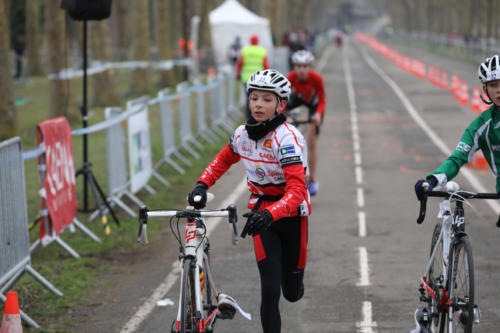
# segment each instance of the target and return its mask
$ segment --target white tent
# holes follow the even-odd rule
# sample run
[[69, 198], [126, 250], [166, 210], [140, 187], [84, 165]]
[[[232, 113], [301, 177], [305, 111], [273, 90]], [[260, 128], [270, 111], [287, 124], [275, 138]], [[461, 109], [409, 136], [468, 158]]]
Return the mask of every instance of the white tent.
[[235, 0], [226, 0], [224, 3], [209, 13], [209, 21], [211, 28], [211, 32], [212, 46], [216, 63], [220, 65], [227, 62], [229, 47], [239, 35], [243, 47], [250, 44], [250, 36], [256, 34], [259, 38], [259, 45], [265, 48], [268, 52], [268, 58], [270, 57], [273, 47], [271, 33], [268, 19], [261, 17], [252, 12], [240, 4]]

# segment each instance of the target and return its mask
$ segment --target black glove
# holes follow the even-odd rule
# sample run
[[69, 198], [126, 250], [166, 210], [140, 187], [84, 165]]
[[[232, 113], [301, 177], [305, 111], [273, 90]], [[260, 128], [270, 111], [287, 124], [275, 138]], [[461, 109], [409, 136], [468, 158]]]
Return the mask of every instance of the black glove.
[[[207, 199], [207, 191], [208, 187], [205, 183], [201, 182], [198, 182], [194, 188], [188, 195], [188, 203], [196, 209], [201, 209], [205, 207]], [[200, 196], [201, 198], [200, 200], [195, 202], [194, 198], [196, 197], [194, 196]]]
[[266, 210], [261, 211], [251, 211], [242, 215], [248, 218], [247, 222], [242, 232], [241, 237], [244, 238], [248, 234], [254, 236], [264, 231], [269, 228], [273, 221], [273, 218], [270, 212]]
[[[438, 183], [438, 180], [433, 176], [426, 180], [425, 179], [421, 179], [416, 182], [415, 187], [415, 191], [418, 201], [422, 201], [426, 192], [430, 192]], [[429, 186], [427, 190], [422, 186], [424, 182], [428, 182]]]

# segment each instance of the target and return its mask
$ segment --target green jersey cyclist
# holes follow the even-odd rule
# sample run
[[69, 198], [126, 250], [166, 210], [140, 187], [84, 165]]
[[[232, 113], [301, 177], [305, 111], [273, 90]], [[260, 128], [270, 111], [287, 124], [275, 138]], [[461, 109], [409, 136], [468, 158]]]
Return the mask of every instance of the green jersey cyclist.
[[422, 185], [426, 181], [429, 185], [427, 191], [431, 191], [437, 185], [444, 185], [456, 176], [463, 165], [470, 162], [475, 152], [480, 149], [483, 153], [492, 171], [496, 177], [496, 191], [500, 193], [500, 176], [499, 172], [500, 166], [500, 59], [498, 55], [494, 55], [480, 64], [478, 71], [479, 79], [483, 85], [482, 92], [486, 97], [486, 100], [481, 94], [481, 99], [492, 106], [476, 118], [471, 123], [466, 129], [454, 152], [448, 157], [440, 167], [423, 179], [418, 180], [415, 185], [415, 191], [418, 199], [423, 200], [426, 191]]

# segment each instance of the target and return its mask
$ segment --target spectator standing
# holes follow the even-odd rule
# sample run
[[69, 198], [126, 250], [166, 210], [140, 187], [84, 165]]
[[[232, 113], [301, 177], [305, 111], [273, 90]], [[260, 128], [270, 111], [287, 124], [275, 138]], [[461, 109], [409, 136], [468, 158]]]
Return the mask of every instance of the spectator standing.
[[[250, 45], [246, 46], [242, 49], [240, 57], [237, 64], [237, 77], [242, 83], [246, 91], [246, 84], [251, 75], [255, 72], [259, 70], [268, 69], [269, 67], [267, 57], [267, 51], [263, 47], [259, 46], [259, 37], [256, 35], [252, 35], [250, 38]], [[247, 120], [251, 115], [250, 111], [248, 97], [249, 99], [249, 94], [247, 90], [246, 109], [246, 114]]]

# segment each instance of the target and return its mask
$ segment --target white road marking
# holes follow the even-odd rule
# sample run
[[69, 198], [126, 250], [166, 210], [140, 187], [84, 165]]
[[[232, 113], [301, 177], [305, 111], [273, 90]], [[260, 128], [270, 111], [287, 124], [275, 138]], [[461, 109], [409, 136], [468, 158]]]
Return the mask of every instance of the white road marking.
[[[425, 121], [418, 112], [395, 81], [390, 78], [375, 62], [365, 51], [362, 47], [360, 49], [363, 57], [369, 66], [389, 85], [401, 101], [410, 115], [414, 120], [428, 136], [435, 145], [441, 150], [444, 155], [449, 156], [453, 152]], [[485, 186], [480, 181], [469, 169], [464, 167], [460, 169], [460, 173], [467, 179], [476, 192], [489, 192]], [[494, 212], [498, 215], [500, 211], [500, 204], [495, 200], [486, 200], [486, 203], [491, 207]]]
[[[176, 261], [172, 265], [172, 269], [163, 281], [143, 303], [139, 306], [137, 311], [121, 329], [119, 333], [131, 333], [136, 331], [140, 325], [152, 311], [155, 307], [158, 300], [162, 299], [167, 294], [178, 279], [181, 270], [180, 263]], [[245, 191], [247, 187], [247, 182], [244, 178], [227, 197], [220, 206], [225, 207], [237, 201], [239, 198]], [[214, 218], [207, 222], [207, 237], [209, 237], [211, 233], [224, 218]]]
[[367, 301], [364, 301], [362, 307], [362, 311], [363, 319], [362, 321], [357, 323], [358, 331], [360, 333], [374, 333], [376, 332], [372, 329], [377, 326], [376, 322], [372, 322], [372, 306], [371, 302]]
[[364, 192], [363, 188], [358, 188], [357, 191], [357, 203], [359, 208], [363, 208], [365, 204], [364, 197]]
[[359, 233], [359, 237], [366, 237], [366, 213], [363, 211], [359, 211], [358, 214]]
[[362, 164], [361, 155], [359, 151], [354, 153], [354, 157], [355, 165], [360, 165]]
[[363, 176], [362, 167], [360, 166], [356, 166], [355, 171], [356, 180], [356, 184], [361, 185], [363, 181]]
[[368, 260], [368, 256], [366, 247], [360, 247], [359, 250], [359, 254], [360, 274], [360, 278], [359, 282], [356, 286], [370, 286], [369, 271]]

